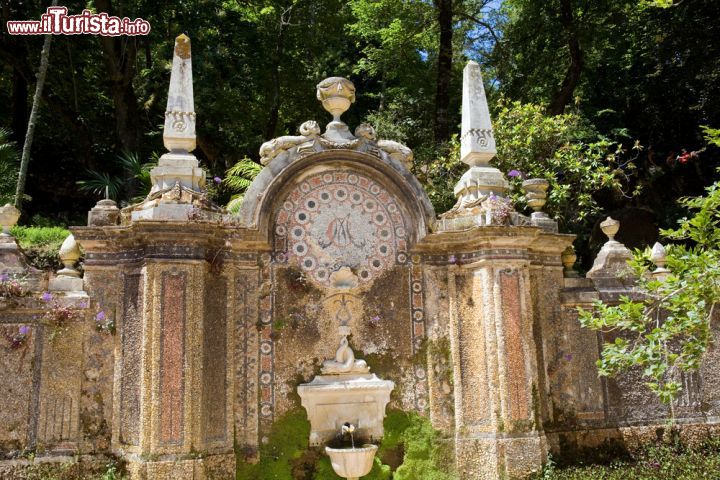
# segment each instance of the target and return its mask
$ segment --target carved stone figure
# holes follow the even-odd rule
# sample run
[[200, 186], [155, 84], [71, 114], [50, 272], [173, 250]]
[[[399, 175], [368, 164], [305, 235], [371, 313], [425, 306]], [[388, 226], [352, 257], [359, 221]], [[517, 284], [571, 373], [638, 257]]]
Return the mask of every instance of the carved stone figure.
[[409, 169], [412, 165], [413, 158], [414, 158], [412, 150], [406, 146], [398, 142], [390, 140], [379, 140], [377, 143], [378, 148], [388, 154], [391, 158], [399, 161]]
[[282, 136], [269, 141], [262, 144], [260, 149], [261, 165], [267, 165], [270, 161], [281, 153], [301, 144], [314, 140], [320, 133], [320, 128], [317, 122], [311, 120], [304, 122], [299, 128], [300, 136]]
[[343, 335], [334, 359], [323, 361], [322, 374], [362, 373], [369, 373], [369, 368], [366, 362], [360, 359], [356, 360], [353, 350], [349, 346], [347, 336]]

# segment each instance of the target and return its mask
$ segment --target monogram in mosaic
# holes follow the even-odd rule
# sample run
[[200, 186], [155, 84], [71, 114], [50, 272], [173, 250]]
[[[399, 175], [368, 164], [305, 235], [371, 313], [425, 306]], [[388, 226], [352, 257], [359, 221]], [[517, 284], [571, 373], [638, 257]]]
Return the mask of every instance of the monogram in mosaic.
[[322, 285], [329, 285], [331, 275], [343, 267], [349, 267], [358, 277], [360, 282], [370, 282], [389, 266], [404, 258], [407, 245], [407, 234], [402, 215], [394, 198], [378, 183], [359, 173], [343, 170], [332, 170], [316, 174], [301, 181], [287, 196], [278, 215], [275, 229], [276, 245], [281, 246], [287, 260], [295, 263], [312, 279]]

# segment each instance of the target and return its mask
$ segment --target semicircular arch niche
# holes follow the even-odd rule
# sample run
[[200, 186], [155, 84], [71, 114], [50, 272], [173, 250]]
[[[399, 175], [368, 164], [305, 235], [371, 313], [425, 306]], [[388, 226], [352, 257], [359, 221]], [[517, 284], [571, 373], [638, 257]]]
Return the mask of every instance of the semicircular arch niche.
[[386, 187], [365, 173], [347, 166], [336, 165], [306, 174], [298, 180], [286, 194], [276, 213], [274, 228], [274, 245], [276, 262], [294, 264], [312, 281], [320, 286], [331, 286], [331, 274], [346, 266], [353, 271], [361, 285], [371, 283], [391, 265], [406, 263], [410, 232], [405, 220], [404, 209], [396, 196], [390, 193]]

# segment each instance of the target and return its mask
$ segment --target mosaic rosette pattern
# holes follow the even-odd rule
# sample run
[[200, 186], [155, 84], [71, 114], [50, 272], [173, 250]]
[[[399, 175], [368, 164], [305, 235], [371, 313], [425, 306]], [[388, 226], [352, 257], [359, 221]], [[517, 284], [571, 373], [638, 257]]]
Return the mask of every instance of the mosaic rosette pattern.
[[314, 281], [322, 285], [330, 285], [331, 274], [343, 267], [350, 267], [362, 283], [370, 282], [389, 266], [407, 261], [407, 232], [397, 201], [381, 185], [362, 175], [352, 171], [334, 170], [316, 174], [301, 181], [287, 196], [277, 216], [275, 234], [276, 261], [282, 262], [289, 261], [294, 262]]

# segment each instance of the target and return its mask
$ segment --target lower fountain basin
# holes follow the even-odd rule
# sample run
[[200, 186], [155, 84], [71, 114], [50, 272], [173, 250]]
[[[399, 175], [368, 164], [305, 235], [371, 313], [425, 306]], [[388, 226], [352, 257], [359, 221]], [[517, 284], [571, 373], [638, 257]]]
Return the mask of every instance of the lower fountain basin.
[[374, 461], [375, 455], [378, 449], [377, 445], [368, 444], [358, 448], [335, 448], [325, 447], [325, 451], [329, 455], [333, 469], [341, 477], [353, 480], [366, 475], [371, 471]]

